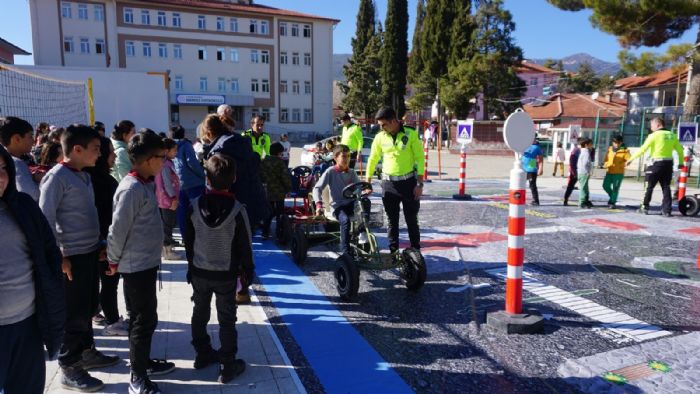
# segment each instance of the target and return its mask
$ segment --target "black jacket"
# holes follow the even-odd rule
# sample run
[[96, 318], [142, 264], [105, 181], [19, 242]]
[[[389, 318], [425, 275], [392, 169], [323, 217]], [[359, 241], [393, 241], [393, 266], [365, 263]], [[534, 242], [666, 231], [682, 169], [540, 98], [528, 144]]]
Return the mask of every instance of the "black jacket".
[[[15, 180], [15, 168], [11, 155], [0, 145], [0, 153], [6, 164], [9, 180], [7, 187], [1, 198], [8, 206], [9, 210], [16, 220], [25, 235], [31, 255], [36, 292], [35, 311], [43, 341], [50, 359], [55, 358], [61, 344], [65, 320], [65, 298], [63, 276], [61, 268], [62, 257], [54, 236], [53, 232], [38, 205], [29, 195], [17, 191]], [[3, 300], [10, 303], [12, 300]]]

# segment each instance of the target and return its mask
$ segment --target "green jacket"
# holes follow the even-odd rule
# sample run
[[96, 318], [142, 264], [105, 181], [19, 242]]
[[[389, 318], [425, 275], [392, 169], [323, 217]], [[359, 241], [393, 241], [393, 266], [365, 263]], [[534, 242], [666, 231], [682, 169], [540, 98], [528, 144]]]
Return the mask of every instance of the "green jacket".
[[288, 192], [291, 191], [291, 177], [285, 163], [281, 158], [274, 156], [266, 156], [261, 163], [260, 173], [262, 182], [266, 185], [267, 195], [267, 201], [277, 201], [284, 200]]
[[249, 138], [251, 141], [253, 151], [259, 154], [261, 159], [266, 156], [269, 156], [271, 141], [270, 136], [266, 133], [264, 131], [260, 137], [255, 137], [252, 130], [248, 129], [242, 133], [242, 136]]
[[648, 150], [650, 150], [650, 155], [652, 159], [671, 159], [673, 150], [677, 152], [680, 164], [684, 162], [684, 153], [683, 148], [678, 139], [676, 134], [667, 130], [659, 129], [648, 136], [641, 148], [630, 158], [630, 161], [634, 160], [642, 155]]
[[111, 139], [115, 155], [116, 155], [115, 163], [111, 170], [111, 174], [119, 183], [127, 175], [132, 168], [132, 164], [129, 158], [128, 151], [128, 145], [125, 141]]
[[387, 132], [382, 131], [377, 134], [373, 141], [367, 165], [367, 178], [370, 179], [380, 159], [382, 159], [382, 173], [387, 175], [396, 176], [403, 176], [415, 170], [419, 176], [423, 176], [425, 171], [425, 158], [422, 144], [415, 129], [401, 125], [401, 128], [394, 137]]
[[343, 126], [341, 141], [340, 143], [349, 147], [351, 152], [358, 152], [362, 150], [363, 144], [363, 136], [362, 131], [360, 126], [356, 124], [352, 124], [348, 126]]

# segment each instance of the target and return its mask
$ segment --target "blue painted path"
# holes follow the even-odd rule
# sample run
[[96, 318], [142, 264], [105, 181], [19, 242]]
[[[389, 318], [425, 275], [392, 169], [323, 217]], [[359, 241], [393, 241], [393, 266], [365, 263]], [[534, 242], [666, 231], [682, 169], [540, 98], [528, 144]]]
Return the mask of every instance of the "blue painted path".
[[412, 393], [411, 389], [388, 364], [349, 323], [342, 314], [315, 286], [287, 255], [280, 251], [273, 241], [262, 241], [258, 237], [253, 244], [256, 266], [256, 273], [275, 307], [327, 392], [332, 393]]

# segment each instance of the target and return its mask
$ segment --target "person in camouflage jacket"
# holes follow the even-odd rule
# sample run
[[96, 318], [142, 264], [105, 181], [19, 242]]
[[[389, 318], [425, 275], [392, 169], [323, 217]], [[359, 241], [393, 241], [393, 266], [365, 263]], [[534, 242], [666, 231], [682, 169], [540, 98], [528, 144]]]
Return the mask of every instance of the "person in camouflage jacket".
[[281, 156], [284, 150], [283, 145], [277, 142], [270, 146], [270, 155], [265, 157], [261, 163], [261, 177], [263, 182], [266, 186], [267, 195], [267, 199], [271, 209], [271, 214], [264, 222], [262, 234], [264, 238], [270, 238], [270, 226], [273, 218], [276, 218], [277, 225], [279, 225], [279, 216], [283, 214], [284, 210], [284, 202], [286, 195], [291, 191], [291, 177], [287, 166]]

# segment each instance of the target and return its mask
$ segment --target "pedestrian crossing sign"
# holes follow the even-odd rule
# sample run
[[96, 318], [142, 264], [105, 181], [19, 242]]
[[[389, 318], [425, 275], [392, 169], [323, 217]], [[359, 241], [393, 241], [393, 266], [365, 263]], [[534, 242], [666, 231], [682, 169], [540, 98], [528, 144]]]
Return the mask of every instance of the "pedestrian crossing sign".
[[681, 144], [689, 146], [695, 145], [697, 142], [697, 136], [698, 124], [690, 122], [679, 123], [678, 132], [678, 137]]
[[462, 144], [467, 144], [471, 142], [473, 137], [473, 125], [474, 119], [468, 119], [466, 120], [458, 120], [457, 124], [458, 130], [457, 141]]

